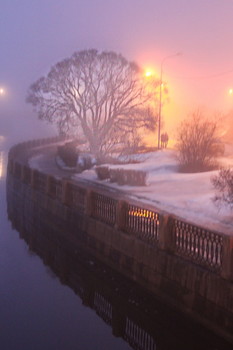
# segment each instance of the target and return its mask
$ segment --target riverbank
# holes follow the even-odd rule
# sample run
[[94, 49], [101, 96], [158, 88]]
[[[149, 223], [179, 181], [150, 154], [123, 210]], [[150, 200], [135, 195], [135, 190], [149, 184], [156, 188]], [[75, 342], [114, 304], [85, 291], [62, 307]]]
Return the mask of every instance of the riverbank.
[[[214, 202], [215, 191], [211, 182], [211, 178], [217, 174], [218, 170], [193, 174], [191, 173], [178, 173], [178, 163], [176, 159], [176, 152], [173, 150], [162, 150], [156, 152], [137, 156], [137, 160], [141, 163], [122, 165], [105, 165], [112, 169], [116, 168], [138, 170], [143, 170], [147, 172], [147, 186], [120, 186], [107, 180], [103, 181], [99, 181], [94, 168], [75, 175], [75, 170], [71, 171], [64, 169], [69, 177], [76, 181], [88, 181], [124, 192], [129, 196], [139, 201], [153, 205], [164, 211], [174, 214], [194, 224], [197, 224], [207, 229], [218, 231], [229, 235], [233, 235], [233, 229], [232, 210], [227, 207], [218, 207]], [[45, 169], [50, 170], [53, 174], [58, 173], [57, 165], [53, 165], [56, 154], [56, 148], [49, 154], [40, 154], [30, 159], [30, 167], [40, 170]], [[233, 165], [233, 152], [229, 145], [227, 155], [219, 159], [221, 166], [229, 166]]]
[[[233, 244], [232, 237], [221, 232], [205, 229], [143, 201], [135, 201], [129, 193], [88, 181], [73, 179], [71, 175], [65, 177], [61, 174], [52, 174], [53, 169], [35, 169], [20, 160], [33, 155], [41, 156], [41, 151], [56, 145], [59, 139], [50, 139], [21, 144], [16, 146], [9, 151], [8, 174], [8, 199], [10, 203], [16, 197], [22, 202], [20, 206], [26, 209], [25, 213], [18, 216], [20, 225], [27, 227], [27, 216], [34, 225], [38, 223], [41, 227], [49, 226], [49, 235], [57, 236], [57, 232], [61, 232], [67, 242], [74, 250], [80, 246], [89, 253], [118, 272], [134, 281], [180, 311], [219, 334], [233, 343], [232, 335], [233, 319], [232, 299], [233, 293], [233, 267], [232, 263], [233, 251]], [[17, 204], [10, 215], [18, 210]]]

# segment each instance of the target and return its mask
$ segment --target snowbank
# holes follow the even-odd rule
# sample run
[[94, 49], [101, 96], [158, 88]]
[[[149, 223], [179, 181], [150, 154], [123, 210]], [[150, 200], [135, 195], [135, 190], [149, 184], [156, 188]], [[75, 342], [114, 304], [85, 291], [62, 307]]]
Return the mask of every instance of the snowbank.
[[[213, 199], [215, 193], [211, 181], [211, 177], [217, 173], [217, 171], [212, 171], [200, 173], [192, 173], [186, 174], [177, 172], [177, 161], [175, 155], [175, 151], [171, 150], [161, 150], [161, 151], [140, 156], [142, 163], [122, 165], [107, 165], [112, 168], [119, 168], [144, 170], [148, 172], [147, 186], [142, 187], [130, 186], [119, 186], [106, 180], [100, 181], [106, 185], [125, 191], [131, 196], [146, 203], [154, 204], [157, 208], [162, 209], [172, 214], [177, 215], [195, 224], [208, 228], [233, 235], [233, 213], [226, 207], [220, 209], [214, 204]], [[100, 182], [98, 179], [94, 170], [89, 170], [74, 176], [74, 179], [84, 178], [93, 181]], [[230, 153], [220, 159], [222, 165], [229, 166], [233, 166], [233, 155]]]

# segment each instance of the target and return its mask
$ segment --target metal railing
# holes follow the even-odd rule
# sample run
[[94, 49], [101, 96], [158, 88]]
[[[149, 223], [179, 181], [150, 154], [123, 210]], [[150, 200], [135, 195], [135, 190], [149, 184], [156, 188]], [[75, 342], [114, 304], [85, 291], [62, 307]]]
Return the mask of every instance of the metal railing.
[[223, 235], [216, 233], [211, 231], [177, 219], [175, 217], [172, 224], [172, 233], [175, 247], [174, 248], [175, 252], [184, 257], [192, 261], [205, 266], [213, 270], [219, 270], [222, 264], [223, 250]]
[[115, 225], [116, 221], [117, 200], [106, 196], [96, 192], [93, 192], [91, 200], [93, 200], [92, 207], [92, 213], [93, 217], [110, 225]]
[[155, 244], [158, 242], [159, 232], [159, 213], [139, 207], [134, 205], [128, 204], [126, 214], [125, 212], [126, 217], [125, 224], [125, 231], [129, 233], [134, 235], [144, 241], [151, 244]]

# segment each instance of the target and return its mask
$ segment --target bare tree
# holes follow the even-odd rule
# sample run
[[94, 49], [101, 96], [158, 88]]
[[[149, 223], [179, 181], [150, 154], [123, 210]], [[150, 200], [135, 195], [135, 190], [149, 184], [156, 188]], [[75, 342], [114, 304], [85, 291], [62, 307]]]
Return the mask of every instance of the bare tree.
[[218, 175], [213, 176], [211, 180], [212, 183], [216, 191], [215, 196], [213, 199], [216, 204], [220, 207], [224, 205], [229, 206], [232, 210], [233, 208], [233, 169], [231, 168], [223, 168], [219, 171]]
[[123, 146], [130, 139], [129, 135], [137, 129], [144, 128], [154, 130], [157, 118], [155, 113], [148, 113], [148, 106], [151, 100], [155, 100], [158, 81], [150, 82], [150, 90], [145, 84], [145, 79], [142, 79], [142, 72], [136, 64], [128, 61], [120, 55], [113, 52], [105, 52], [99, 53], [95, 50], [86, 50], [74, 53], [71, 57], [56, 64], [50, 71], [47, 76], [39, 79], [29, 89], [27, 101], [34, 106], [39, 118], [57, 125], [59, 132], [76, 137], [84, 137], [88, 143], [90, 151], [96, 155], [106, 153], [121, 145]]
[[212, 169], [212, 168], [216, 167], [216, 157], [223, 152], [223, 147], [219, 141], [218, 136], [218, 123], [215, 121], [209, 120], [204, 117], [202, 112], [199, 110], [192, 114], [189, 118], [182, 122], [178, 130], [178, 141], [177, 145], [178, 151], [178, 158], [180, 165], [181, 171], [198, 172]]

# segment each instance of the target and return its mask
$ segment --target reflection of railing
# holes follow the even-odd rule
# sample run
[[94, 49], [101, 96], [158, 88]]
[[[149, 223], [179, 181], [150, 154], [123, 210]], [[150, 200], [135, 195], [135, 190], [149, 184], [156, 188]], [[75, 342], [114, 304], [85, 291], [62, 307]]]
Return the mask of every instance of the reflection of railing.
[[156, 344], [153, 337], [127, 317], [126, 320], [126, 326], [125, 330], [124, 339], [136, 350], [156, 350]]
[[206, 265], [211, 269], [216, 270], [220, 269], [222, 265], [223, 245], [223, 236], [220, 234], [189, 224], [177, 219], [174, 219], [173, 226], [173, 238], [175, 242], [175, 250], [178, 254], [188, 258], [188, 259], [198, 263], [202, 265]]
[[[121, 321], [124, 326], [122, 330], [122, 334], [123, 338], [131, 345], [133, 349], [138, 350], [156, 350], [156, 344], [153, 336], [151, 335], [144, 329], [138, 325], [131, 319], [128, 317], [124, 317]], [[113, 320], [113, 305], [99, 292], [95, 291], [94, 296], [93, 307], [97, 314], [108, 324], [113, 326], [115, 322], [119, 323], [119, 319]]]
[[[41, 256], [45, 264], [53, 270], [63, 283], [69, 285], [82, 300], [84, 305], [91, 307], [112, 329], [114, 336], [121, 337], [129, 343], [132, 349], [139, 350], [172, 349], [187, 350], [190, 346], [190, 338], [194, 339], [191, 348], [205, 349], [214, 348], [213, 344], [217, 346], [212, 335], [206, 338], [206, 332], [203, 332], [207, 345], [200, 336], [196, 339], [196, 327], [190, 327], [190, 323], [185, 319], [181, 324], [179, 317], [153, 298], [143, 290], [138, 288], [120, 275], [115, 273], [110, 269], [89, 255], [86, 249], [82, 251], [78, 245], [70, 244], [69, 230], [58, 222], [62, 212], [70, 212], [69, 217], [75, 219], [78, 210], [70, 210], [52, 197], [48, 200], [46, 195], [34, 190], [32, 186], [28, 186], [15, 178], [9, 175], [8, 188], [8, 211], [11, 222], [20, 233], [20, 237], [25, 239], [31, 249]], [[49, 209], [42, 211], [45, 201], [50, 209], [52, 202], [55, 209], [61, 208], [61, 212], [55, 210], [56, 214], [53, 218]], [[14, 182], [21, 186], [14, 191]], [[205, 279], [209, 275], [204, 271]], [[219, 350], [225, 348], [218, 345]], [[210, 273], [211, 278], [216, 274]], [[152, 251], [155, 249], [150, 247]]]
[[112, 324], [112, 307], [111, 303], [100, 294], [101, 293], [95, 292], [94, 299], [94, 308], [99, 316], [108, 324]]

